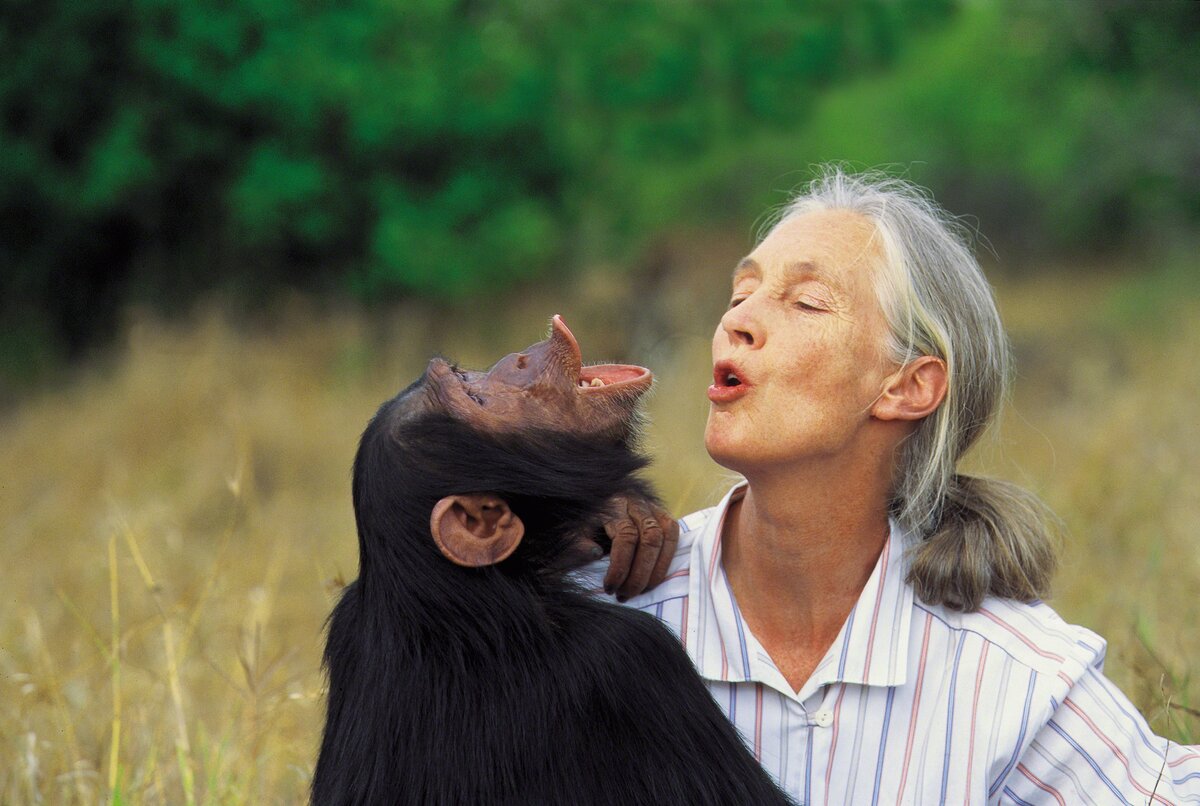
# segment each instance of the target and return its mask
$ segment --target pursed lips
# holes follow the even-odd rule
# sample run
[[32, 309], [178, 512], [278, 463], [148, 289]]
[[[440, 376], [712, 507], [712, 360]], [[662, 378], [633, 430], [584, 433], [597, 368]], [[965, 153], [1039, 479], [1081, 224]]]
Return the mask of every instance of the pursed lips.
[[746, 378], [744, 374], [732, 361], [722, 360], [714, 364], [713, 383], [708, 389], [708, 398], [715, 404], [729, 403], [742, 397], [749, 391], [751, 385]]

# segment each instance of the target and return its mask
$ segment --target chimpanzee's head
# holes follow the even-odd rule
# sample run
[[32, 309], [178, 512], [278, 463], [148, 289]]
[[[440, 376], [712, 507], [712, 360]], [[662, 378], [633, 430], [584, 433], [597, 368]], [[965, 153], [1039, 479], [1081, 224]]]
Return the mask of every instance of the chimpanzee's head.
[[634, 475], [646, 462], [633, 449], [638, 433], [637, 401], [652, 384], [652, 374], [644, 367], [608, 364], [583, 367], [579, 345], [559, 316], [553, 317], [550, 338], [503, 358], [487, 371], [465, 371], [439, 358], [432, 359], [421, 378], [380, 408], [363, 435], [354, 464], [353, 494], [360, 539], [361, 568], [364, 577], [375, 563], [394, 558], [411, 567], [434, 562], [470, 568], [501, 564], [513, 574], [559, 568], [577, 533], [613, 494], [627, 490]]

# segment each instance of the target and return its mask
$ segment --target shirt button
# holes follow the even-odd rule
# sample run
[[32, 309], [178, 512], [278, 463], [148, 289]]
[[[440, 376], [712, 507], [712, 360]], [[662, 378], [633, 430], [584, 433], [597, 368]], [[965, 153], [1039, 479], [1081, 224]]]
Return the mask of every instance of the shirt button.
[[824, 709], [817, 712], [814, 716], [814, 720], [815, 724], [821, 727], [829, 727], [833, 722], [833, 715], [832, 710]]

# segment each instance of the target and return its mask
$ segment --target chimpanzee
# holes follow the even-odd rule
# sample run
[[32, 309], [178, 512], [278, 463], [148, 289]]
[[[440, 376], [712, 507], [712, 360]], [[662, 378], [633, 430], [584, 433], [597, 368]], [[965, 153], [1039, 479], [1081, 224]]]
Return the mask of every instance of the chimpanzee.
[[582, 366], [578, 343], [559, 317], [553, 318], [550, 338], [498, 362], [487, 373], [465, 371], [435, 357], [419, 380], [380, 407], [361, 438], [353, 469], [352, 489], [360, 552], [360, 577], [347, 587], [329, 619], [325, 662], [329, 677], [327, 719], [311, 792], [313, 804], [789, 804], [756, 762], [708, 693], [677, 639], [651, 616], [590, 597], [573, 582], [569, 571], [580, 563], [580, 541], [606, 518], [606, 503], [618, 496], [653, 496], [637, 473], [647, 462], [636, 450], [638, 398], [653, 382], [648, 369], [624, 365]]

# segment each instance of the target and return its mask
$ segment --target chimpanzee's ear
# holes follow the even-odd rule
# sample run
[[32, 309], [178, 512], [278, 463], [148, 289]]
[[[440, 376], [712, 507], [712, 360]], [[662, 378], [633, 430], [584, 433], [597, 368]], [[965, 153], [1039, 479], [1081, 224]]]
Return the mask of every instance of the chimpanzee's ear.
[[453, 563], [466, 567], [480, 567], [499, 563], [508, 557], [516, 548], [524, 534], [524, 523], [511, 510], [505, 501], [493, 494], [482, 493], [445, 496], [433, 508], [430, 521], [431, 534], [441, 553]]

